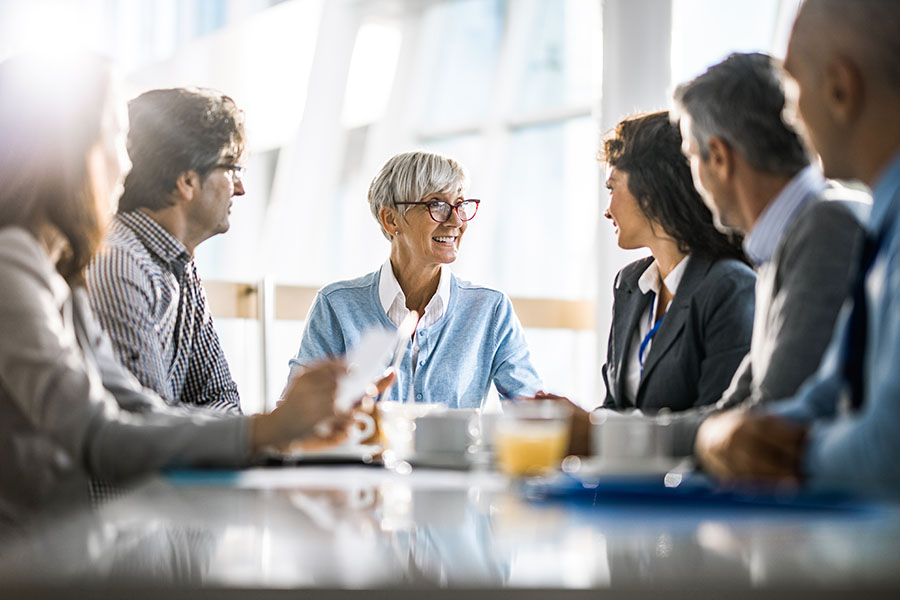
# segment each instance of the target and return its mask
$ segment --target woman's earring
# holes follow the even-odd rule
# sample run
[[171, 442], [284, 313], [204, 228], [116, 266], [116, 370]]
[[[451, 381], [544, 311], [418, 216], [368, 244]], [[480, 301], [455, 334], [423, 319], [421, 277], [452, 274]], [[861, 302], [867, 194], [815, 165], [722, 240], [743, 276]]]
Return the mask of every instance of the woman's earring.
[[397, 230], [394, 232], [395, 236], [399, 236], [400, 232], [401, 231]]

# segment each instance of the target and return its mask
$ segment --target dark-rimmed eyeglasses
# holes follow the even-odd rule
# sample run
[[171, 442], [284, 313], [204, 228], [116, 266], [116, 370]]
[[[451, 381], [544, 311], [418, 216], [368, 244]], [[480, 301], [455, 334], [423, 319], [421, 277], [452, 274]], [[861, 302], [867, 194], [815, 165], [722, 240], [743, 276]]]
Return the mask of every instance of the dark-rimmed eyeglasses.
[[469, 221], [475, 217], [480, 203], [480, 199], [467, 199], [453, 205], [443, 200], [434, 200], [422, 202], [396, 202], [397, 205], [419, 205], [427, 207], [432, 220], [439, 223], [443, 223], [448, 221], [453, 211], [455, 211], [459, 219], [464, 222]]
[[222, 169], [226, 171], [230, 171], [232, 181], [234, 185], [238, 185], [242, 182], [243, 174], [245, 170], [245, 167], [231, 164], [217, 164], [211, 170]]

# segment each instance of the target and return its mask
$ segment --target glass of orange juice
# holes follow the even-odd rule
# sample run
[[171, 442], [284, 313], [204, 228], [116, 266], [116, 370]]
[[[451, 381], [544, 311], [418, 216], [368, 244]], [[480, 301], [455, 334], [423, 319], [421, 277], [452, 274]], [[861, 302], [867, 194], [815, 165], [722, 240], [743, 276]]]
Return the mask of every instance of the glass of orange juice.
[[565, 404], [554, 400], [522, 400], [504, 405], [502, 415], [497, 422], [494, 434], [494, 443], [497, 463], [501, 471], [511, 476], [518, 477], [541, 474], [557, 468], [565, 454], [568, 443], [571, 412], [571, 408]]

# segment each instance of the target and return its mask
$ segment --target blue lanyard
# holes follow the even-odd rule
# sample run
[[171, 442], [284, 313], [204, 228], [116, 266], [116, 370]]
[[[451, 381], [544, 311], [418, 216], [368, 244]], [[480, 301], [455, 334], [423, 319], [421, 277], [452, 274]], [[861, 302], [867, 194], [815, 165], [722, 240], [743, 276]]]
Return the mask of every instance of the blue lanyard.
[[[644, 354], [650, 342], [659, 329], [665, 317], [665, 313], [655, 324], [644, 337], [639, 347], [639, 361], [641, 376], [643, 376], [644, 360]], [[655, 302], [651, 302], [651, 306], [650, 319], [652, 319], [655, 312]]]

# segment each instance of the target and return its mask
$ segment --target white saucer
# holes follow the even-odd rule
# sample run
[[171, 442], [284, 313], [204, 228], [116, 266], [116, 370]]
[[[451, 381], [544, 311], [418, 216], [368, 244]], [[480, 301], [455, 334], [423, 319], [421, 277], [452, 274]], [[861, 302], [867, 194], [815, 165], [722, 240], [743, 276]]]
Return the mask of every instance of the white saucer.
[[469, 469], [472, 464], [471, 459], [469, 454], [465, 452], [432, 452], [428, 453], [414, 453], [403, 459], [414, 467], [449, 469], [458, 469], [462, 470]]
[[355, 445], [340, 445], [326, 448], [305, 450], [299, 449], [276, 453], [276, 457], [286, 462], [358, 462], [369, 463], [374, 462], [382, 451], [382, 447], [377, 444], [359, 444]]
[[680, 457], [661, 457], [630, 459], [610, 459], [599, 456], [582, 458], [579, 468], [574, 473], [580, 476], [626, 476], [633, 475], [637, 476], [658, 475], [664, 475], [678, 468], [685, 460]]

